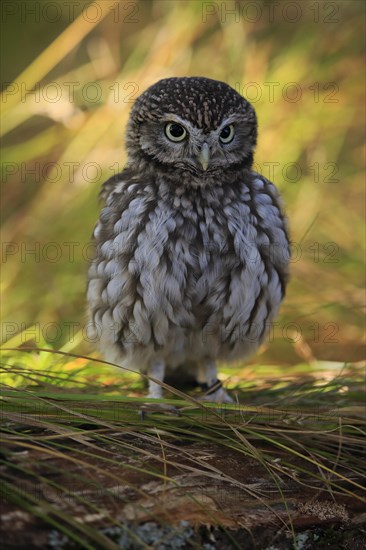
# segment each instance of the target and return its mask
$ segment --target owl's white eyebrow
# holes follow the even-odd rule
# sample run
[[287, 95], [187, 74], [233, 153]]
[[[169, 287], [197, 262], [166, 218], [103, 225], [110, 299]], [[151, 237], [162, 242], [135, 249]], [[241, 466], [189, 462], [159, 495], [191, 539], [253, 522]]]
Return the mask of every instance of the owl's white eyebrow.
[[186, 128], [188, 128], [191, 126], [189, 122], [175, 114], [165, 114], [162, 118], [163, 121], [166, 122], [175, 122], [179, 123]]
[[175, 114], [166, 114], [162, 119], [163, 122], [175, 122], [181, 124], [187, 131], [190, 135], [198, 135], [202, 133], [202, 130], [198, 128], [193, 125], [188, 121], [186, 119], [182, 118]]
[[[198, 134], [202, 133], [202, 130], [193, 125], [188, 121], [186, 119], [182, 118], [178, 115], [171, 113], [172, 114], [167, 113], [162, 117], [162, 121], [167, 122], [176, 122], [180, 124], [191, 134]], [[211, 131], [215, 133], [220, 133], [224, 127], [238, 121], [237, 120], [237, 115], [233, 114], [223, 120], [217, 128]]]
[[216, 131], [221, 132], [223, 128], [238, 121], [238, 119], [237, 115], [233, 114], [234, 115], [231, 115], [222, 121], [220, 125], [217, 127]]

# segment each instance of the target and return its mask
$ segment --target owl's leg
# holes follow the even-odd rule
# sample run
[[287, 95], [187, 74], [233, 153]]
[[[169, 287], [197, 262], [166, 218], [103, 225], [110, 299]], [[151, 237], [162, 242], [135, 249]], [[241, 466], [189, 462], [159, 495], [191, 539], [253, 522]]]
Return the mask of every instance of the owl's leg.
[[[149, 380], [148, 385], [148, 398], [161, 399], [163, 396], [163, 389], [159, 382], [164, 382], [165, 372], [165, 361], [160, 359], [158, 360], [153, 360], [149, 366], [147, 374], [156, 380]], [[144, 419], [147, 413], [158, 412], [164, 412], [176, 414], [179, 414], [178, 409], [172, 405], [161, 403], [155, 403], [150, 402], [142, 406], [140, 410], [142, 420]]]
[[198, 370], [197, 381], [200, 386], [205, 392], [204, 396], [200, 398], [206, 401], [210, 401], [218, 403], [233, 403], [234, 401], [227, 393], [222, 386], [222, 384], [217, 377], [217, 369], [215, 361], [211, 360], [208, 360], [201, 365], [200, 365]]
[[157, 382], [154, 381], [149, 379], [148, 392], [148, 398], [154, 398], [158, 399], [162, 398], [162, 386], [158, 382], [163, 382], [165, 375], [165, 362], [162, 360], [153, 360], [148, 370], [148, 375], [157, 380]]

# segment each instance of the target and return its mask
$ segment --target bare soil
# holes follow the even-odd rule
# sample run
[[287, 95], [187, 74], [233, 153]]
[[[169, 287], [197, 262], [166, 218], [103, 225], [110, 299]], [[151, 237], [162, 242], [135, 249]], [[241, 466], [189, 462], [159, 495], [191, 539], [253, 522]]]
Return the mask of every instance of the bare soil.
[[[297, 478], [288, 465], [275, 477], [255, 459], [224, 447], [176, 439], [165, 449], [142, 434], [120, 434], [104, 430], [103, 434], [123, 441], [125, 445], [116, 447], [113, 443], [103, 444], [85, 436], [83, 441], [64, 442], [69, 449], [59, 456], [31, 448], [19, 452], [19, 447], [10, 448], [3, 457], [0, 476], [5, 479], [17, 477], [13, 483], [24, 497], [31, 493], [37, 505], [37, 515], [12, 499], [3, 489], [1, 512], [1, 532], [2, 548], [74, 549], [83, 547], [61, 533], [41, 517], [43, 513], [52, 518], [54, 509], [71, 516], [78, 525], [94, 528], [101, 538], [90, 543], [90, 548], [114, 548], [133, 549], [146, 548], [173, 549], [204, 548], [208, 550], [233, 548], [279, 550], [296, 547], [290, 526], [292, 522], [298, 549], [305, 550], [316, 548], [342, 548], [356, 550], [366, 548], [366, 514], [365, 491], [359, 490], [360, 499], [330, 490], [325, 480], [310, 478], [309, 474]], [[272, 454], [278, 465], [289, 458], [261, 445], [261, 450]], [[309, 464], [301, 464], [301, 460], [292, 458], [293, 465], [304, 466], [309, 472]], [[338, 483], [346, 491], [349, 481]], [[131, 443], [131, 452], [121, 453]], [[236, 483], [228, 482], [226, 475], [230, 475]], [[80, 457], [80, 448], [89, 453]], [[117, 463], [106, 463], [106, 459], [114, 459]], [[17, 464], [29, 473], [16, 469]], [[365, 480], [353, 479], [362, 485]], [[80, 538], [87, 540], [85, 532]], [[152, 476], [152, 471], [162, 477]]]

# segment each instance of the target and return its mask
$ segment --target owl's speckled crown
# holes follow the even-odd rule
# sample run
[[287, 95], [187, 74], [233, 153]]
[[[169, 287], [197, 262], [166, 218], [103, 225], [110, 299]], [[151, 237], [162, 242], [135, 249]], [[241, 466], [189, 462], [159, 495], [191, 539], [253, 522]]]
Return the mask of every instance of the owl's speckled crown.
[[226, 83], [203, 77], [185, 77], [177, 78], [173, 77], [161, 80], [149, 87], [136, 101], [131, 113], [131, 118], [136, 123], [140, 123], [146, 120], [157, 120], [164, 114], [169, 113], [179, 115], [204, 131], [209, 131], [220, 124], [223, 118], [235, 113], [240, 113], [248, 118], [248, 123], [256, 129], [257, 123], [254, 109], [249, 102]]

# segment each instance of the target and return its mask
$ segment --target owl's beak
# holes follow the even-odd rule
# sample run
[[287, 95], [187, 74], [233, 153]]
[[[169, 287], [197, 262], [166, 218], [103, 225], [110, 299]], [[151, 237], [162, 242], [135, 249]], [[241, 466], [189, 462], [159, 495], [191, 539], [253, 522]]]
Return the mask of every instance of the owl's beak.
[[197, 158], [198, 161], [202, 167], [204, 171], [206, 171], [209, 163], [210, 157], [210, 152], [208, 144], [205, 141], [202, 146], [201, 150]]

